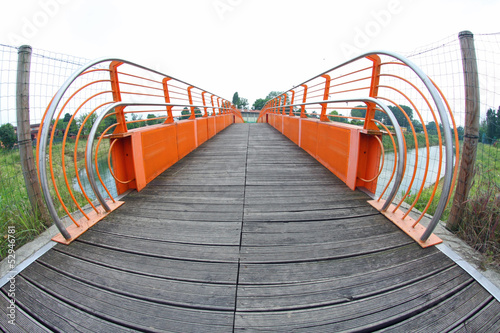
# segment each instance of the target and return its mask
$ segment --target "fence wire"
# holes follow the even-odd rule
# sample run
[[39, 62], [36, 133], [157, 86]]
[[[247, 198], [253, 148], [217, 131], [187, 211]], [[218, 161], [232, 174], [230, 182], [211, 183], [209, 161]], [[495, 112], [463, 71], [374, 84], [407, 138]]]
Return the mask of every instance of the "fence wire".
[[[16, 234], [16, 245], [20, 246], [38, 235], [46, 227], [34, 214], [30, 204], [22, 172], [16, 134], [17, 123], [16, 108], [16, 86], [18, 59], [18, 47], [0, 44], [0, 139], [1, 143], [0, 154], [0, 259], [4, 257], [7, 252], [7, 241], [5, 237], [8, 226], [15, 226]], [[88, 61], [87, 59], [37, 49], [33, 49], [31, 60], [30, 83], [30, 96], [29, 100], [31, 132], [33, 141], [33, 149], [35, 149], [38, 126], [45, 110], [51, 99], [58, 89], [73, 72]]]
[[[498, 194], [500, 190], [500, 75], [500, 33], [493, 33], [489, 34], [474, 34], [474, 41], [478, 67], [480, 98], [480, 118], [479, 141], [475, 169], [475, 180], [472, 193], [476, 190], [474, 186], [487, 180], [492, 183]], [[465, 111], [466, 100], [464, 82], [464, 73], [459, 39], [456, 34], [435, 43], [422, 47], [407, 56], [425, 71], [437, 84], [443, 91], [451, 105], [457, 125], [461, 145], [464, 133]]]

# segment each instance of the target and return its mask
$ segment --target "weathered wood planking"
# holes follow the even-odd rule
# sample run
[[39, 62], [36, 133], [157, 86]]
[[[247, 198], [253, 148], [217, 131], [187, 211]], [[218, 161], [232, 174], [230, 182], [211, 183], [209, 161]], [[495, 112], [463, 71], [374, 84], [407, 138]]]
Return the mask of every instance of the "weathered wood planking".
[[500, 304], [465, 272], [435, 248], [423, 249], [365, 202], [369, 198], [362, 192], [352, 191], [310, 156], [271, 127], [264, 124], [242, 124], [231, 126], [184, 158], [154, 180], [141, 193], [133, 193], [125, 198], [126, 204], [93, 227], [69, 246], [58, 245], [31, 265], [16, 278], [17, 326], [9, 325], [6, 320], [8, 299], [6, 286], [0, 291], [0, 327], [7, 332], [125, 332], [129, 331], [208, 332], [271, 331], [326, 332], [351, 331], [500, 332]]

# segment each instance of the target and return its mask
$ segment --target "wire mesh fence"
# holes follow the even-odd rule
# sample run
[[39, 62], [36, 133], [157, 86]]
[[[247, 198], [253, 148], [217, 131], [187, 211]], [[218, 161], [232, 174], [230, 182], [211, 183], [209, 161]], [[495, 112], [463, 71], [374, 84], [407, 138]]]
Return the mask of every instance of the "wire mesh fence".
[[[38, 216], [33, 210], [30, 204], [22, 171], [17, 139], [16, 92], [16, 87], [18, 60], [18, 47], [0, 44], [0, 139], [1, 143], [0, 156], [0, 258], [4, 257], [7, 252], [8, 247], [6, 235], [8, 226], [14, 226], [16, 231], [16, 245], [20, 245], [34, 238], [50, 224], [39, 220]], [[33, 50], [31, 60], [29, 105], [32, 144], [34, 152], [36, 144], [36, 137], [43, 114], [52, 97], [64, 82], [75, 70], [88, 61], [87, 59], [40, 50]]]
[[[480, 124], [477, 154], [475, 182], [472, 191], [473, 193], [476, 186], [487, 179], [491, 181], [499, 193], [500, 185], [500, 77], [500, 33], [492, 34], [474, 34], [474, 40], [478, 66], [480, 97]], [[437, 84], [441, 88], [453, 111], [457, 124], [460, 143], [463, 142], [466, 109], [465, 111], [466, 100], [464, 84], [464, 70], [462, 66], [462, 59], [459, 40], [457, 36], [453, 35], [441, 41], [428, 45], [413, 52], [408, 57], [426, 72]]]
[[[500, 33], [474, 34], [474, 42], [478, 68], [480, 121], [473, 178], [468, 196], [458, 220], [459, 224], [458, 234], [471, 245], [485, 254], [487, 262], [500, 265], [500, 90]], [[451, 105], [457, 124], [461, 147], [464, 141], [464, 130], [466, 115], [466, 102], [463, 66], [459, 38], [455, 35], [415, 51], [408, 56], [421, 67], [440, 86]], [[442, 219], [448, 219], [449, 207]]]
[[[17, 232], [29, 240], [45, 228], [31, 212], [22, 174], [17, 151], [17, 137], [10, 135], [16, 126], [16, 87], [18, 48], [0, 44], [0, 138], [1, 144], [0, 155], [0, 236], [4, 235], [8, 224], [19, 225]], [[500, 33], [474, 35], [479, 71], [481, 119], [477, 155], [475, 180], [471, 192], [471, 196], [484, 191], [485, 183], [488, 183], [489, 198], [488, 205], [492, 202], [500, 205], [500, 79]], [[456, 34], [434, 43], [422, 47], [407, 55], [410, 60], [417, 64], [440, 87], [447, 99], [454, 114], [461, 146], [463, 140], [465, 121], [465, 108], [464, 77], [459, 39]], [[69, 76], [89, 60], [41, 50], [33, 50], [31, 61], [30, 90], [30, 120], [32, 128], [32, 139], [36, 136], [45, 109], [56, 92]], [[493, 215], [489, 235], [498, 233], [499, 215]], [[5, 238], [0, 237], [0, 257], [4, 256], [6, 247]], [[434, 119], [423, 119], [426, 124], [432, 123]], [[446, 211], [443, 219], [447, 218]]]

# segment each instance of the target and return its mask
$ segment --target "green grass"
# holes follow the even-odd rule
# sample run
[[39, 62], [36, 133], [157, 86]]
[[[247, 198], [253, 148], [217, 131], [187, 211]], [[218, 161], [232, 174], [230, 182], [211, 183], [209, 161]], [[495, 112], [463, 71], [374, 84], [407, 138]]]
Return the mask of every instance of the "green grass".
[[[483, 253], [484, 257], [484, 262], [500, 266], [500, 147], [496, 147], [480, 143], [477, 150], [474, 181], [470, 190], [469, 196], [464, 208], [464, 212], [459, 223], [459, 229], [455, 231], [459, 237], [466, 241], [469, 245]], [[414, 207], [422, 212], [430, 199], [433, 189], [433, 185], [423, 191], [418, 203]], [[442, 193], [442, 180], [438, 185], [436, 194], [427, 212], [429, 215], [434, 215], [437, 205]], [[447, 221], [449, 217], [452, 204], [452, 200], [450, 200], [441, 217], [441, 220]], [[404, 201], [410, 204], [414, 201], [415, 195], [411, 195]], [[451, 194], [453, 199], [454, 193]]]
[[[390, 138], [388, 135], [384, 135], [382, 141], [384, 149], [387, 152], [394, 151], [394, 147]], [[406, 143], [407, 149], [415, 149], [415, 140], [414, 136], [410, 133], [405, 133], [404, 136]], [[422, 148], [426, 146], [425, 135], [421, 133], [416, 134], [416, 135], [419, 148]], [[428, 135], [429, 146], [437, 146], [439, 143], [439, 139], [437, 135]], [[397, 146], [397, 141], [394, 135], [394, 140]]]
[[[0, 150], [0, 222], [0, 260], [6, 257], [8, 249], [8, 232], [9, 226], [15, 228], [15, 249], [32, 240], [52, 224], [52, 220], [46, 223], [38, 218], [39, 214], [34, 212], [29, 201], [24, 180], [21, 169], [19, 150]], [[66, 188], [62, 167], [62, 143], [56, 143], [53, 150], [54, 174], [63, 202], [67, 205], [69, 212], [77, 211], [77, 207]], [[71, 186], [76, 173], [73, 166], [74, 140], [66, 143], [64, 158], [68, 180]], [[78, 169], [84, 169], [84, 160], [85, 142], [81, 141], [78, 146]], [[59, 216], [64, 217], [66, 213], [56, 196], [53, 188], [51, 188], [51, 194]], [[73, 194], [81, 207], [88, 202], [81, 193], [73, 190]], [[100, 150], [100, 159], [105, 152], [106, 158], [109, 145], [109, 140], [102, 140]], [[47, 162], [47, 171], [50, 179], [49, 167]], [[35, 158], [37, 153], [33, 150]]]

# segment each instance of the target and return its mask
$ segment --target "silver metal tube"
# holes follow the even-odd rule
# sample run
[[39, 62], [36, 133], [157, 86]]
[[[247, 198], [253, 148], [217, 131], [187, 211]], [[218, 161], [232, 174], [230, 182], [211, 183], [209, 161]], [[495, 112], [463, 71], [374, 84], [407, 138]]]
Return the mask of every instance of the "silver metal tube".
[[[129, 61], [117, 58], [99, 58], [84, 65], [70, 76], [56, 93], [44, 119], [44, 123], [40, 131], [40, 145], [38, 148], [39, 157], [38, 162], [42, 189], [48, 210], [55, 224], [65, 239], [70, 239], [71, 235], [68, 233], [59, 217], [50, 193], [50, 191], [47, 180], [46, 160], [47, 144], [51, 122], [61, 100], [65, 93], [74, 81], [85, 71], [101, 63], [114, 61], [118, 61], [162, 76], [167, 76], [184, 84], [191, 85], [187, 83], [160, 72], [148, 68]], [[196, 86], [192, 87], [202, 90]], [[207, 92], [218, 97], [220, 96]]]
[[[107, 106], [97, 117], [94, 122], [88, 137], [86, 151], [87, 149], [86, 160], [86, 167], [88, 171], [89, 178], [88, 180], [95, 195], [98, 200], [104, 209], [109, 213], [110, 209], [105, 200], [98, 187], [95, 179], [95, 175], [94, 170], [92, 164], [92, 156], [93, 146], [98, 127], [101, 121], [103, 120], [107, 113], [119, 106], [147, 106], [151, 107], [166, 106], [189, 107], [203, 107], [199, 105], [192, 105], [190, 104], [182, 105], [170, 103], [147, 103], [125, 102], [117, 102]], [[206, 106], [209, 108], [214, 108], [210, 107]]]
[[376, 50], [362, 54], [328, 70], [300, 84], [293, 87], [288, 91], [295, 89], [308, 82], [325, 74], [363, 58], [373, 55], [385, 55], [396, 59], [407, 65], [420, 79], [424, 84], [431, 95], [437, 108], [443, 128], [445, 143], [445, 174], [443, 184], [442, 193], [433, 217], [426, 230], [420, 239], [425, 242], [432, 233], [437, 225], [442, 214], [446, 206], [451, 189], [453, 174], [453, 150], [452, 135], [448, 115], [441, 97], [437, 89], [429, 78], [418, 66], [408, 59], [396, 53], [387, 51]]
[[[383, 109], [389, 117], [393, 125], [395, 130], [399, 154], [398, 155], [399, 157], [397, 162], [396, 173], [396, 177], [392, 188], [387, 200], [380, 211], [386, 211], [391, 203], [395, 197], [400, 186], [404, 175], [403, 174], [404, 166], [406, 162], [406, 155], [403, 154], [404, 150], [403, 136], [401, 128], [398, 123], [396, 118], [391, 110], [383, 103], [375, 98], [369, 97], [363, 97], [365, 98], [349, 99], [345, 99], [321, 101], [302, 103], [295, 104], [289, 105], [290, 107], [306, 105], [319, 104], [358, 102], [373, 103], [377, 105]], [[279, 106], [275, 107], [269, 107], [272, 108], [279, 108]]]

